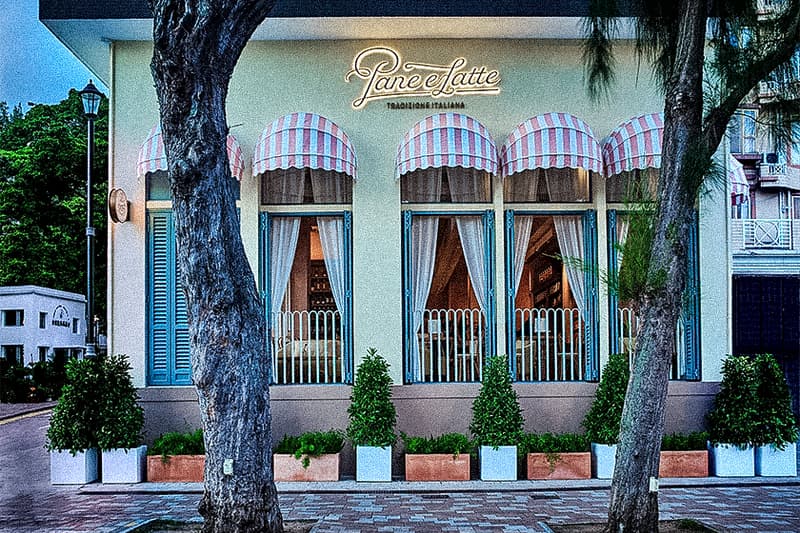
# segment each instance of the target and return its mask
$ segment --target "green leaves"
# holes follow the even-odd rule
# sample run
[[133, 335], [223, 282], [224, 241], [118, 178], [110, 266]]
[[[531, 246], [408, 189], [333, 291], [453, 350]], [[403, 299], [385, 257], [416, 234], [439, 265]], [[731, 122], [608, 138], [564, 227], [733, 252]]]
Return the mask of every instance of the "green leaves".
[[462, 453], [466, 453], [473, 448], [473, 444], [466, 435], [459, 433], [448, 433], [435, 437], [409, 437], [402, 433], [406, 454], [452, 454], [455, 458]]
[[472, 406], [473, 418], [469, 427], [477, 446], [498, 446], [517, 445], [522, 436], [523, 418], [517, 395], [512, 386], [507, 357], [494, 355], [488, 358], [483, 373], [483, 380], [479, 394], [474, 401]]
[[354, 445], [383, 447], [392, 445], [396, 440], [394, 429], [396, 422], [396, 409], [392, 402], [391, 380], [388, 363], [379, 355], [375, 349], [371, 348], [366, 356], [359, 365], [356, 372], [355, 382], [352, 390], [351, 403], [348, 409], [350, 423], [346, 433]]
[[628, 359], [625, 354], [612, 354], [609, 359], [603, 371], [600, 382], [596, 391], [595, 399], [583, 422], [587, 437], [592, 443], [613, 445], [618, 442], [623, 407], [630, 373]]
[[758, 414], [754, 439], [755, 444], [761, 446], [771, 445], [782, 450], [787, 443], [794, 442], [798, 439], [797, 423], [791, 407], [791, 398], [784, 374], [774, 356], [770, 354], [761, 354], [756, 357], [754, 364], [756, 386], [757, 410]]
[[53, 412], [47, 434], [47, 449], [52, 450], [68, 450], [73, 454], [91, 448], [111, 449], [136, 447], [141, 441], [141, 431], [144, 420], [142, 408], [138, 405], [136, 391], [129, 376], [130, 366], [125, 355], [115, 355], [110, 357], [69, 361], [66, 368], [67, 378], [61, 397]]
[[663, 436], [661, 448], [662, 451], [683, 451], [706, 450], [709, 437], [707, 432], [694, 432], [686, 434], [671, 434]]
[[202, 429], [198, 429], [193, 432], [168, 432], [158, 437], [153, 444], [148, 449], [148, 455], [161, 455], [165, 461], [168, 456], [179, 455], [201, 455], [205, 453], [203, 434]]
[[723, 378], [712, 409], [707, 416], [709, 428], [709, 437], [712, 443], [723, 443], [732, 444], [742, 448], [753, 446], [756, 435], [756, 427], [758, 414], [757, 407], [755, 372], [753, 360], [746, 356], [729, 356], [723, 363], [722, 372]]
[[523, 436], [520, 445], [520, 449], [521, 453], [541, 453], [552, 454], [567, 453], [588, 452], [590, 448], [590, 441], [585, 435], [579, 434], [553, 434], [551, 433], [539, 434], [530, 433]]
[[344, 436], [343, 432], [334, 430], [323, 432], [307, 432], [297, 436], [285, 435], [273, 450], [273, 454], [291, 454], [297, 459], [302, 459], [302, 464], [305, 469], [310, 465], [310, 459], [313, 457], [318, 457], [325, 454], [332, 454], [339, 453], [343, 447], [344, 443]]

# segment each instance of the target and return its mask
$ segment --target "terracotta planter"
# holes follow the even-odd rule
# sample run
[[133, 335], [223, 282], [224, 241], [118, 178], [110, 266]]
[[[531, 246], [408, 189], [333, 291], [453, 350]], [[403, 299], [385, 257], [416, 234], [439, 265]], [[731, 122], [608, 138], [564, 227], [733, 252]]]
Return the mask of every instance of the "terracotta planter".
[[273, 454], [274, 481], [281, 481], [309, 482], [314, 481], [339, 481], [340, 459], [340, 453], [335, 454], [325, 454], [318, 457], [309, 457], [310, 462], [307, 468], [303, 468], [303, 459], [296, 459], [292, 454]]
[[694, 450], [692, 451], [662, 451], [660, 457], [659, 478], [665, 478], [708, 477], [709, 469], [708, 452], [705, 450]]
[[462, 453], [454, 457], [452, 454], [405, 454], [405, 480], [410, 481], [464, 481], [470, 479], [470, 454]]
[[147, 480], [151, 482], [203, 482], [204, 478], [205, 455], [182, 455], [168, 456], [164, 461], [160, 455], [147, 456]]
[[527, 479], [531, 480], [538, 479], [587, 479], [591, 478], [591, 452], [578, 452], [576, 453], [561, 453], [556, 456], [552, 462], [546, 453], [531, 453], [527, 454]]

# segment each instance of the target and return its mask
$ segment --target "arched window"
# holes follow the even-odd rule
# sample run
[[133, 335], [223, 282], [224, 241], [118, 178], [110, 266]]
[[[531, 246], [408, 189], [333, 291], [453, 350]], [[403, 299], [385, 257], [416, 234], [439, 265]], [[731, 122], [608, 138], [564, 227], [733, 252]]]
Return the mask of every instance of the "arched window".
[[514, 204], [514, 210], [506, 210], [506, 304], [508, 353], [512, 354], [511, 365], [516, 379], [522, 381], [575, 381], [596, 379], [597, 314], [596, 235], [596, 218], [594, 210], [567, 205], [563, 210], [536, 211], [540, 202], [567, 204], [590, 201], [590, 176], [602, 173], [602, 158], [599, 145], [588, 125], [576, 117], [563, 113], [549, 113], [531, 118], [520, 124], [509, 136], [500, 151], [500, 167], [506, 202]]
[[[174, 223], [170, 200], [170, 192], [167, 161], [160, 126], [155, 125], [140, 149], [137, 166], [138, 176], [145, 178], [147, 205], [147, 368], [147, 384], [152, 385], [192, 385], [187, 315], [183, 291], [180, 285], [180, 275], [177, 262]], [[228, 135], [226, 147], [232, 179], [228, 181], [233, 195], [238, 198], [240, 182], [244, 167], [241, 148], [233, 135]]]
[[325, 383], [352, 383], [352, 298], [351, 215], [352, 189], [356, 176], [356, 156], [348, 137], [336, 124], [324, 117], [311, 113], [292, 113], [276, 120], [264, 130], [254, 150], [253, 173], [261, 179], [261, 268], [272, 355], [272, 381], [278, 384]]
[[[494, 351], [494, 213], [491, 207], [491, 181], [497, 170], [496, 148], [487, 129], [471, 116], [443, 112], [420, 120], [404, 137], [397, 154], [397, 174], [401, 187], [401, 200], [406, 208], [403, 213], [404, 334], [405, 376], [406, 382], [457, 382], [480, 381], [485, 355]], [[442, 209], [442, 203], [461, 204]]]

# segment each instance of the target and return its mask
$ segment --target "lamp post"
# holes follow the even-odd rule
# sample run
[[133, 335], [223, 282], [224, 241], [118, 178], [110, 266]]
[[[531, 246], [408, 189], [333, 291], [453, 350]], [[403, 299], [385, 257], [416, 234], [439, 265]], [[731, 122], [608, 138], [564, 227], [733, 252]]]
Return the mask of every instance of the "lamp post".
[[87, 121], [87, 203], [86, 220], [87, 254], [86, 259], [87, 269], [86, 276], [87, 280], [86, 291], [86, 340], [85, 357], [92, 358], [96, 356], [94, 324], [93, 318], [94, 314], [94, 286], [93, 282], [94, 268], [94, 247], [95, 229], [92, 225], [92, 169], [94, 134], [94, 121], [98, 114], [102, 93], [93, 85], [91, 78], [86, 87], [79, 92]]

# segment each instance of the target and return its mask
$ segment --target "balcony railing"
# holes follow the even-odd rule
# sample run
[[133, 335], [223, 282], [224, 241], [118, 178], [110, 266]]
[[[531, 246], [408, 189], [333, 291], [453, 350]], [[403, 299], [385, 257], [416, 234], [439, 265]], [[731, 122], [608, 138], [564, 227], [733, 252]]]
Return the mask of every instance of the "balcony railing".
[[742, 242], [745, 249], [792, 249], [792, 219], [746, 219], [742, 221]]
[[516, 380], [521, 381], [581, 381], [585, 379], [586, 362], [585, 335], [585, 324], [578, 309], [572, 308], [563, 309], [557, 308], [534, 308], [530, 309], [515, 309], [516, 321], [518, 328], [516, 342]]
[[415, 381], [432, 383], [453, 382], [481, 382], [485, 353], [485, 321], [483, 313], [478, 309], [425, 309], [423, 313], [420, 330], [418, 337], [420, 360], [420, 368]]
[[[622, 353], [626, 354], [631, 365], [633, 364], [633, 356], [637, 336], [640, 326], [639, 320], [632, 308], [623, 307], [618, 309], [617, 313], [617, 318], [619, 326], [619, 345]], [[670, 380], [676, 380], [680, 379], [680, 369], [685, 368], [686, 362], [686, 352], [685, 345], [683, 341], [684, 335], [684, 329], [683, 320], [679, 319], [676, 328], [676, 341], [675, 345], [676, 349], [672, 356], [670, 371]]]
[[276, 384], [330, 384], [345, 383], [345, 361], [342, 340], [344, 336], [342, 320], [339, 311], [289, 311], [273, 313], [271, 323], [272, 381]]
[[760, 164], [760, 175], [762, 179], [767, 178], [779, 178], [783, 177], [787, 175], [787, 165], [784, 163], [776, 163], [772, 164]]

